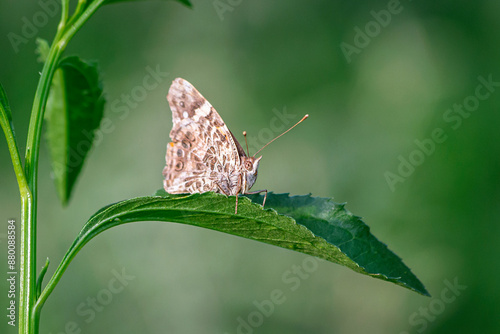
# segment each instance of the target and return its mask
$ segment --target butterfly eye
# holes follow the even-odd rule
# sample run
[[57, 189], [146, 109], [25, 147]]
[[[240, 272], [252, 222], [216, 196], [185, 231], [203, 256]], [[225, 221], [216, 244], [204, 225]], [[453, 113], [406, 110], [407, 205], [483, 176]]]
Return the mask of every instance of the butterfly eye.
[[250, 161], [246, 161], [244, 165], [246, 169], [250, 171], [251, 169], [252, 171], [253, 166], [251, 162]]

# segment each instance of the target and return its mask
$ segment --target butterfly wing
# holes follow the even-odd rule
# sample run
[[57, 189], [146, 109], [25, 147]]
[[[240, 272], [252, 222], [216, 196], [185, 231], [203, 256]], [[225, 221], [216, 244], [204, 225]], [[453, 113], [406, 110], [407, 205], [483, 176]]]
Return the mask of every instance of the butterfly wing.
[[166, 165], [163, 171], [164, 178], [164, 188], [169, 193], [198, 193], [210, 191], [222, 192], [233, 195], [238, 193], [237, 182], [239, 175], [240, 155], [243, 150], [225, 124], [220, 116], [207, 100], [187, 81], [177, 77], [172, 83], [167, 98], [172, 111], [173, 127], [170, 133], [171, 142], [167, 144]]

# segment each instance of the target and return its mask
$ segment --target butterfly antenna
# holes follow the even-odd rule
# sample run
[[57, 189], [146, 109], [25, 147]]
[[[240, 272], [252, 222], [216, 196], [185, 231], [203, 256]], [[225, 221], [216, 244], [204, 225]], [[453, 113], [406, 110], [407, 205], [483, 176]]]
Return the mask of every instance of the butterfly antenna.
[[247, 140], [247, 135], [246, 131], [243, 131], [243, 136], [244, 136], [247, 150], [247, 154], [249, 157], [249, 152]]
[[255, 157], [258, 153], [266, 147], [277, 139], [279, 138], [291, 130], [303, 121], [309, 117], [309, 116], [307, 113], [303, 118], [294, 125], [284, 132], [273, 139], [256, 152], [253, 156]]

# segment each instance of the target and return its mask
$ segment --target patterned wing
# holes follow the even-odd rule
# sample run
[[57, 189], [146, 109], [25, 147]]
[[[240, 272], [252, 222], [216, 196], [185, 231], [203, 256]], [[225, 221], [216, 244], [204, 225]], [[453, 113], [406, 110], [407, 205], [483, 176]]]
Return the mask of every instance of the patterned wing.
[[228, 129], [220, 116], [207, 100], [188, 82], [178, 77], [172, 83], [167, 98], [172, 111], [173, 127], [170, 133], [171, 142], [167, 144], [166, 165], [163, 171], [164, 178], [164, 188], [169, 193], [198, 193], [210, 191], [222, 192], [233, 195], [238, 193], [237, 185], [239, 176], [240, 154], [240, 145], [235, 143], [234, 137]]

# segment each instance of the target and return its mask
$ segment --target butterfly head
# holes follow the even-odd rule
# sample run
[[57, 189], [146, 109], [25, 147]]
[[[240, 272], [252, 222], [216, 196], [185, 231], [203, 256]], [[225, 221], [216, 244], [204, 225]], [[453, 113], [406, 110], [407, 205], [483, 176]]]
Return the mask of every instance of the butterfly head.
[[252, 187], [255, 182], [257, 178], [259, 163], [262, 157], [256, 158], [252, 156], [248, 157], [242, 157], [242, 171], [244, 176], [243, 179], [243, 189], [245, 193]]

